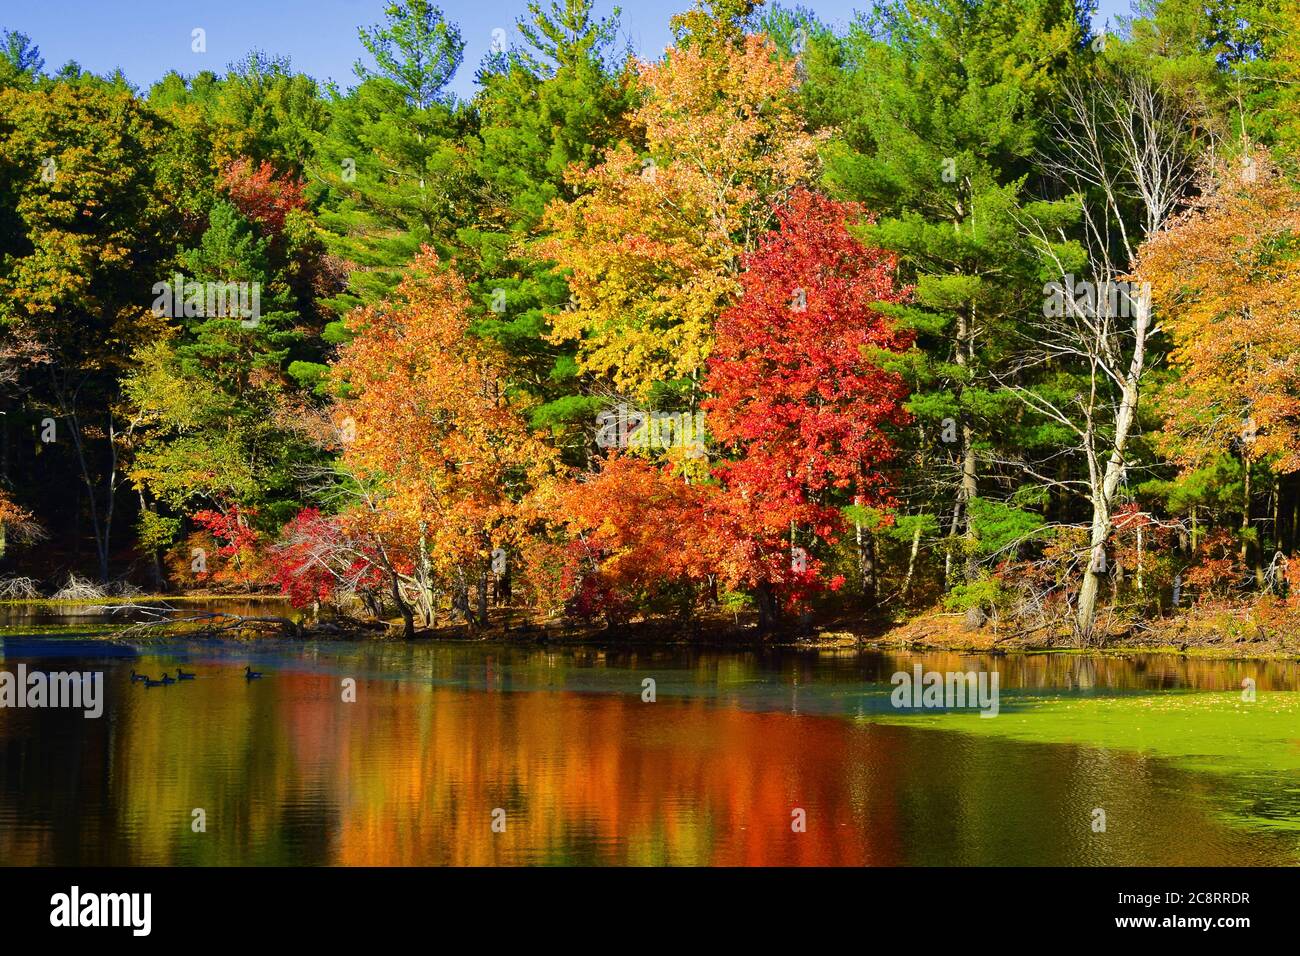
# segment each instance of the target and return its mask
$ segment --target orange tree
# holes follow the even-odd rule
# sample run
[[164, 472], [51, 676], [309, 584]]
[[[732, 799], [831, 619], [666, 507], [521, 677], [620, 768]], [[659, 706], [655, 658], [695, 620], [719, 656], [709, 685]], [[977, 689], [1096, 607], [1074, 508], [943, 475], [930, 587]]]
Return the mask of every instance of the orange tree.
[[[686, 483], [668, 467], [661, 467], [636, 457], [612, 454], [592, 473], [544, 486], [531, 502], [548, 525], [549, 535], [531, 551], [533, 565], [551, 563], [550, 594], [536, 595], [540, 604], [563, 609], [569, 616], [588, 621], [602, 615], [610, 625], [620, 623], [640, 612], [673, 611], [680, 619], [690, 615], [701, 598], [712, 596], [715, 549], [709, 539], [715, 529], [706, 524], [710, 487]], [[541, 567], [532, 568], [533, 577], [540, 577]]]
[[1174, 376], [1161, 393], [1162, 449], [1188, 472], [1228, 455], [1240, 462], [1243, 559], [1255, 531], [1250, 526], [1253, 469], [1265, 467], [1276, 476], [1300, 472], [1300, 277], [1300, 192], [1275, 173], [1265, 157], [1258, 156], [1239, 169], [1220, 169], [1204, 200], [1170, 229], [1149, 241], [1141, 252], [1138, 268], [1141, 279], [1150, 282], [1153, 302], [1173, 345], [1168, 360]]
[[[357, 309], [347, 321], [354, 338], [342, 348], [332, 374], [343, 394], [334, 412], [342, 443], [341, 463], [353, 499], [340, 518], [349, 538], [362, 541], [359, 552], [372, 554], [390, 580], [391, 592], [410, 633], [415, 609], [431, 623], [441, 594], [450, 596], [453, 609], [480, 624], [485, 624], [493, 550], [516, 547], [520, 533], [518, 505], [528, 487], [551, 470], [555, 462], [553, 450], [529, 431], [504, 379], [505, 361], [494, 345], [467, 334], [470, 304], [463, 280], [426, 248], [420, 253], [391, 301]], [[471, 614], [469, 600], [470, 587], [477, 588], [478, 608]]]

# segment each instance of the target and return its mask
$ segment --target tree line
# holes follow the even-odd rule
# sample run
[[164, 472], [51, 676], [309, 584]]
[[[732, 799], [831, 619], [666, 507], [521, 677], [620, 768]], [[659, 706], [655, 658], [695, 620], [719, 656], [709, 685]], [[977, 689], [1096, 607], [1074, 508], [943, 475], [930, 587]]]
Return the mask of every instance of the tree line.
[[1194, 601], [1288, 602], [1300, 515], [1299, 316], [1300, 3], [1295, 0], [1149, 0], [1106, 30], [1093, 28], [1094, 0], [886, 0], [837, 33], [807, 9], [705, 0], [672, 18], [672, 45], [650, 62], [620, 46], [618, 16], [598, 19], [589, 0], [534, 0], [479, 66], [471, 99], [449, 93], [466, 47], [458, 27], [426, 0], [405, 0], [359, 31], [354, 85], [322, 84], [259, 50], [218, 72], [170, 73], [147, 89], [70, 64], [49, 72], [33, 40], [9, 30], [0, 41], [0, 588], [13, 597], [96, 579], [100, 588], [277, 587], [301, 605], [330, 604], [402, 621], [406, 634], [450, 620], [486, 628], [494, 614], [609, 622], [751, 616], [765, 629], [823, 614], [901, 616], [933, 608], [1101, 641], [1120, 622], [1156, 617]]

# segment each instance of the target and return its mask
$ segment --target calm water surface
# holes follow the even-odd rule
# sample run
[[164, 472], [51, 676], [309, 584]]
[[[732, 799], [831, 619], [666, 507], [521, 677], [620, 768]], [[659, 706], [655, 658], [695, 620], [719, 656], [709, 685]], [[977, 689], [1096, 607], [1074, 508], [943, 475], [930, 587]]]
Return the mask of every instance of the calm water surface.
[[[47, 634], [18, 635], [21, 624], [0, 634], [0, 669], [103, 670], [107, 704], [98, 721], [68, 711], [0, 709], [0, 864], [468, 864], [881, 865], [978, 864], [1223, 865], [1300, 863], [1300, 706], [1300, 669], [1291, 664], [1045, 655], [1005, 657], [945, 654], [698, 652], [290, 642], [135, 644]], [[889, 706], [890, 676], [919, 662], [928, 670], [998, 670], [1003, 714], [900, 715]], [[179, 665], [200, 674], [196, 680], [154, 689], [130, 682], [130, 668], [156, 676]], [[1252, 678], [1269, 715], [1239, 704], [1242, 677]], [[1107, 811], [1106, 833], [1092, 832], [1092, 809]], [[807, 832], [791, 832], [794, 808], [806, 811]], [[641, 701], [645, 677], [656, 680], [657, 702]], [[343, 678], [356, 680], [356, 703], [343, 702]], [[193, 809], [205, 810], [207, 832], [192, 832]], [[267, 676], [250, 684], [241, 674], [248, 663]], [[1199, 734], [1224, 720], [1229, 738]], [[496, 809], [505, 810], [505, 833], [491, 830]]]

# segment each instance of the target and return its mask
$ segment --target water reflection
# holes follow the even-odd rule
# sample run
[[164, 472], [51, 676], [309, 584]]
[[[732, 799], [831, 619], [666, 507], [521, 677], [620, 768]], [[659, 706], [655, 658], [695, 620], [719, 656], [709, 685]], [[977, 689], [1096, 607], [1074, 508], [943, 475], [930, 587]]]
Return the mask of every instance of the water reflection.
[[[1004, 695], [1136, 693], [1167, 687], [1226, 690], [1251, 675], [1261, 689], [1295, 690], [1300, 676], [1295, 664], [1039, 656], [698, 653], [396, 644], [188, 643], [166, 647], [5, 638], [3, 665], [105, 669], [107, 707], [100, 721], [65, 712], [0, 709], [0, 862], [7, 864], [607, 864], [754, 865], [1033, 864], [1243, 864], [1300, 862], [1295, 833], [1254, 827], [1238, 810], [1267, 806], [1278, 819], [1300, 821], [1300, 796], [1270, 775], [1200, 775], [1139, 754], [1069, 745], [1030, 743], [844, 718], [874, 708], [887, 695], [889, 675], [920, 660], [933, 670], [1000, 669]], [[129, 668], [155, 675], [182, 662], [198, 680], [156, 689], [131, 683]], [[1107, 808], [1108, 832], [1095, 835], [1089, 824], [1092, 807]], [[642, 703], [641, 680], [656, 679], [658, 702]], [[344, 677], [357, 679], [357, 703], [342, 702]], [[791, 832], [792, 809], [806, 810], [807, 832]], [[249, 683], [240, 675], [249, 660], [268, 677]], [[191, 831], [195, 808], [206, 811], [206, 833]], [[492, 833], [492, 813], [506, 810], [506, 832]]]
[[181, 616], [201, 612], [218, 612], [246, 616], [271, 615], [300, 620], [302, 614], [281, 597], [252, 595], [244, 597], [215, 596], [210, 598], [151, 598], [57, 603], [51, 602], [29, 603], [0, 603], [0, 633], [8, 632], [18, 633], [61, 628], [73, 632], [88, 627], [96, 630], [138, 622], [146, 618], [139, 608], [174, 609]]

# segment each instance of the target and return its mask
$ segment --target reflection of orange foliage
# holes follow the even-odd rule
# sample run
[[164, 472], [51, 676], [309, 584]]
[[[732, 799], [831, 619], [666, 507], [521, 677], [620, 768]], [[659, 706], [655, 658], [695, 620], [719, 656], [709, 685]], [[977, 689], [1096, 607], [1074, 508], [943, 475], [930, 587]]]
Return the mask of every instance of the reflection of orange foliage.
[[[388, 865], [568, 863], [718, 865], [879, 865], [977, 862], [986, 858], [1042, 863], [1066, 844], [1096, 862], [1209, 863], [1172, 836], [1196, 831], [1196, 847], [1215, 848], [1221, 824], [1140, 762], [1107, 778], [1125, 804], [1149, 807], [1148, 821], [1101, 860], [1086, 828], [1072, 836], [1062, 820], [1075, 819], [1087, 766], [1073, 747], [1028, 747], [938, 731], [884, 726], [804, 713], [823, 677], [805, 662], [788, 664], [760, 713], [736, 706], [731, 694], [775, 677], [742, 655], [702, 655], [680, 676], [715, 694], [712, 701], [672, 697], [663, 670], [657, 703], [641, 703], [640, 678], [656, 674], [653, 652], [511, 651], [508, 670], [495, 656], [444, 648], [351, 645], [331, 651], [341, 668], [329, 674], [268, 661], [266, 681], [245, 684], [239, 659], [196, 660], [197, 681], [152, 691], [131, 684], [124, 666], [108, 672], [106, 694], [112, 720], [88, 721], [76, 744], [76, 771], [94, 786], [67, 787], [68, 754], [37, 759], [49, 713], [0, 708], [0, 751], [11, 757], [0, 795], [0, 861], [16, 866], [67, 862], [156, 865]], [[1256, 679], [1260, 690], [1295, 687], [1295, 665], [1288, 661], [1239, 663], [1153, 654], [1142, 660], [1029, 654], [998, 659], [1004, 687], [1132, 688], [1191, 684], [1207, 691], [1238, 691], [1243, 675]], [[607, 667], [601, 694], [543, 689]], [[969, 654], [927, 654], [928, 670], [969, 669]], [[145, 674], [176, 667], [176, 658], [142, 655], [133, 665]], [[882, 659], [875, 680], [913, 665], [914, 656]], [[341, 703], [339, 677], [357, 675], [357, 704]], [[807, 832], [791, 832], [791, 810], [807, 811]], [[207, 832], [191, 830], [191, 811], [206, 809]], [[496, 807], [507, 811], [505, 833], [490, 829]], [[470, 690], [436, 686], [452, 679]]]
[[[342, 816], [336, 862], [346, 865], [437, 864], [473, 865], [572, 862], [699, 865], [761, 865], [777, 860], [799, 865], [851, 865], [896, 863], [867, 844], [867, 806], [844, 793], [869, 739], [845, 733], [839, 721], [793, 720], [788, 716], [716, 708], [702, 701], [662, 701], [644, 705], [635, 694], [612, 701], [608, 696], [534, 693], [506, 694], [487, 709], [461, 693], [436, 691], [434, 707], [439, 717], [418, 729], [346, 724], [340, 727], [360, 767], [381, 730], [386, 739], [427, 738], [423, 749], [407, 756], [397, 775], [374, 767], [352, 778], [352, 786], [366, 786], [369, 799], [352, 802]], [[807, 833], [791, 831], [791, 810], [797, 806], [807, 810]], [[493, 834], [490, 822], [494, 808], [506, 809], [506, 832]], [[882, 807], [872, 824], [881, 833], [889, 818]], [[419, 709], [403, 708], [395, 713], [411, 717]]]

